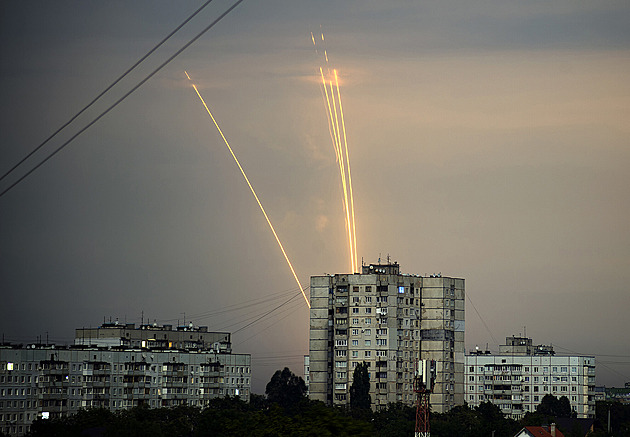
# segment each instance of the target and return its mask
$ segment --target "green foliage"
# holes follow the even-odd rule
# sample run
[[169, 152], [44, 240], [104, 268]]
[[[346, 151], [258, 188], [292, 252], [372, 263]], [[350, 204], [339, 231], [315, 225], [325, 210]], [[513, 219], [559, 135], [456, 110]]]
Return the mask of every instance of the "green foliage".
[[558, 418], [567, 418], [573, 415], [570, 404], [569, 399], [565, 396], [557, 398], [549, 393], [542, 398], [541, 403], [537, 407], [536, 412], [546, 416]]
[[415, 427], [415, 420], [416, 410], [414, 407], [408, 406], [400, 402], [388, 404], [386, 408], [376, 412], [373, 415], [373, 422], [379, 436], [386, 437], [405, 437], [414, 435]]
[[595, 423], [595, 427], [596, 433], [590, 435], [598, 437], [609, 436], [607, 432], [608, 418], [609, 410], [610, 414], [611, 431], [610, 436], [614, 436], [618, 437], [623, 436], [630, 436], [630, 404], [624, 404], [620, 402], [597, 401], [595, 410], [596, 414]]
[[436, 413], [431, 415], [431, 435], [439, 437], [459, 436], [464, 437], [484, 437], [492, 435], [494, 431], [495, 437], [511, 437], [522, 427], [519, 423], [511, 419], [505, 418], [500, 409], [495, 405], [489, 402], [485, 402], [473, 409], [466, 404], [462, 406], [457, 406], [447, 413], [441, 414]]
[[365, 361], [356, 366], [353, 375], [353, 381], [350, 390], [350, 404], [351, 410], [356, 413], [362, 410], [370, 410], [371, 406], [370, 385], [367, 363]]
[[269, 402], [276, 403], [281, 407], [287, 411], [291, 410], [305, 397], [306, 391], [306, 386], [304, 380], [291, 372], [289, 368], [285, 367], [282, 371], [276, 371], [269, 382], [266, 387], [266, 392]]

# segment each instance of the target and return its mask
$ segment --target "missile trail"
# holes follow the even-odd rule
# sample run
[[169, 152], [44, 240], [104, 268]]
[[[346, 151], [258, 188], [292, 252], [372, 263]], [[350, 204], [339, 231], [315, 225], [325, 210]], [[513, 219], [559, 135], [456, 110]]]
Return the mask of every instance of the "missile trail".
[[348, 184], [350, 192], [350, 208], [352, 216], [352, 228], [354, 261], [355, 273], [358, 266], [358, 260], [356, 248], [356, 237], [355, 216], [353, 196], [351, 172], [350, 171], [350, 162], [349, 158], [345, 124], [341, 99], [337, 71], [335, 68], [334, 73], [336, 83], [338, 98], [340, 111], [341, 125], [342, 125], [346, 159], [348, 176]]
[[[358, 258], [356, 240], [356, 223], [354, 207], [354, 202], [347, 136], [338, 75], [337, 70], [329, 67], [329, 58], [325, 46], [318, 50], [319, 37], [316, 41], [311, 31], [311, 37], [316, 53], [323, 56], [323, 62], [326, 66], [327, 73], [324, 74], [322, 65], [319, 69], [320, 71], [322, 94], [326, 110], [329, 132], [339, 168], [342, 192], [342, 203], [345, 216], [344, 221], [347, 232], [350, 263], [351, 272], [358, 272]], [[322, 45], [325, 40], [323, 32], [320, 32]]]
[[342, 189], [342, 203], [346, 217], [345, 223], [348, 234], [350, 257], [350, 270], [355, 273], [354, 257], [352, 255], [352, 238], [351, 236], [352, 228], [350, 227], [347, 183], [346, 183], [344, 159], [341, 146], [341, 137], [339, 131], [339, 119], [336, 107], [334, 91], [332, 81], [330, 83], [330, 98], [328, 91], [328, 86], [325, 79], [322, 68], [320, 66], [320, 73], [328, 110], [327, 114], [329, 121], [329, 130], [331, 125], [333, 130], [330, 130], [331, 138], [336, 156], [336, 160], [339, 166]]
[[282, 244], [265, 210], [254, 189], [225, 136], [196, 86], [186, 71], [185, 73], [195, 91], [222, 138], [229, 151], [242, 174], [262, 212], [279, 246], [298, 286], [309, 309], [312, 308], [302, 286]]
[[341, 139], [340, 126], [340, 118], [338, 114], [337, 107], [334, 95], [334, 90], [332, 80], [330, 82], [330, 89], [335, 117], [336, 130], [337, 136], [336, 141], [339, 157], [340, 155], [340, 163], [339, 161], [342, 182], [345, 212], [346, 214], [346, 222], [348, 234], [351, 268], [353, 274], [355, 271], [354, 255], [352, 241], [352, 229], [350, 219], [350, 212], [348, 198], [348, 189], [345, 168], [345, 163]]

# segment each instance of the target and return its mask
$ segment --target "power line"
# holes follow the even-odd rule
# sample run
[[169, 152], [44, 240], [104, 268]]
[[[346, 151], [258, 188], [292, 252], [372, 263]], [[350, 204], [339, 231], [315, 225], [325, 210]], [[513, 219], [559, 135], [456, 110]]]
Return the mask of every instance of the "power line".
[[267, 316], [278, 309], [287, 304], [297, 297], [301, 295], [301, 292], [299, 292], [283, 303], [279, 305], [271, 310], [265, 313], [258, 318], [252, 322], [240, 328], [232, 333], [233, 334], [239, 332], [252, 325], [263, 318]]
[[17, 163], [0, 178], [1, 181], [48, 142], [77, 118], [101, 98], [105, 94], [117, 84], [140, 64], [152, 54], [185, 25], [208, 5], [214, 0], [208, 0], [177, 27], [172, 31], [155, 46], [150, 50], [135, 63], [113, 82], [77, 113], [73, 117], [60, 127], [21, 160]]
[[465, 294], [476, 313], [484, 326], [490, 335], [492, 339], [495, 344], [499, 344], [498, 343], [482, 317], [470, 298], [468, 292], [465, 293]]
[[238, 0], [205, 28], [182, 47], [172, 55], [152, 72], [125, 94], [113, 104], [74, 135], [46, 157], [38, 164], [3, 191], [0, 194], [0, 198], [4, 195], [36, 170], [47, 161], [55, 155], [76, 138], [97, 122], [99, 120], [108, 113], [139, 88], [164, 67], [196, 41], [198, 39], [219, 22], [228, 14], [240, 4], [244, 0]]
[[[256, 309], [245, 314], [242, 316], [246, 316], [245, 318], [234, 321], [232, 318], [231, 322], [227, 325], [223, 324], [226, 323], [223, 321], [214, 325], [213, 325], [212, 329], [220, 331], [226, 331], [235, 326], [241, 325], [246, 322], [250, 321], [257, 318], [263, 314], [268, 312], [267, 309], [269, 306], [268, 304], [264, 309], [260, 310]], [[288, 300], [290, 301], [295, 297], [293, 296]], [[221, 327], [216, 329], [214, 326], [219, 326]]]
[[268, 329], [272, 326], [290, 316], [294, 313], [293, 312], [289, 312], [289, 313], [273, 322], [263, 329], [259, 330], [256, 331], [256, 333], [244, 340], [237, 343], [239, 345], [241, 345], [255, 337]]
[[[227, 313], [239, 311], [250, 307], [259, 305], [281, 299], [297, 289], [295, 286], [294, 288], [270, 294], [264, 297], [256, 299], [250, 299], [245, 303], [240, 303], [234, 304], [218, 309], [190, 315], [187, 316], [187, 320], [199, 320]], [[160, 323], [171, 322], [179, 319], [159, 319]]]
[[[626, 364], [623, 362], [609, 362], [607, 361], [603, 362], [599, 360], [595, 363], [604, 367], [610, 371], [627, 380], [628, 376], [623, 374], [609, 366], [603, 363], [614, 364]], [[580, 355], [600, 356], [613, 357], [628, 357], [621, 355], [610, 355], [588, 354], [584, 354], [580, 352], [574, 351], [559, 345], [555, 344], [555, 346], [561, 349]]]

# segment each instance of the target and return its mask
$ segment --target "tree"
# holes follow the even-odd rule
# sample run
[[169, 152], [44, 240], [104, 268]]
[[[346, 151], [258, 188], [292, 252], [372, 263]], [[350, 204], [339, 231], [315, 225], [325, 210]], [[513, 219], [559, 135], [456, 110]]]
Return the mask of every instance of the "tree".
[[288, 410], [299, 403], [305, 397], [306, 387], [304, 380], [291, 372], [289, 368], [285, 367], [282, 371], [278, 370], [275, 372], [270, 381], [266, 386], [266, 394], [269, 401], [277, 404], [286, 410]]
[[364, 361], [355, 368], [353, 375], [353, 381], [350, 390], [350, 405], [352, 410], [366, 410], [371, 408], [370, 384], [367, 363]]
[[536, 412], [543, 415], [564, 418], [571, 417], [572, 413], [571, 407], [568, 398], [565, 396], [558, 398], [552, 395], [548, 394], [542, 398], [541, 403], [537, 407]]

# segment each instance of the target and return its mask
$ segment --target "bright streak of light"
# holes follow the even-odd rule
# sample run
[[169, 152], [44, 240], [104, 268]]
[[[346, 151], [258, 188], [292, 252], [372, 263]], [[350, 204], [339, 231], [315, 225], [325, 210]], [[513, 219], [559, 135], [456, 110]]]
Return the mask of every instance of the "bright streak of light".
[[302, 286], [282, 244], [265, 210], [254, 189], [226, 138], [198, 89], [186, 71], [185, 73], [195, 91], [222, 138], [234, 160], [241, 172], [264, 216], [280, 248], [289, 267], [298, 286], [309, 309], [312, 308]]
[[334, 99], [334, 93], [332, 81], [330, 83], [330, 95], [329, 97], [328, 88], [321, 66], [320, 73], [328, 110], [327, 114], [329, 119], [329, 129], [333, 146], [335, 150], [336, 159], [339, 166], [343, 194], [342, 199], [343, 208], [346, 215], [346, 228], [348, 233], [350, 257], [350, 266], [351, 272], [355, 272], [354, 256], [352, 254], [352, 240], [351, 233], [352, 229], [350, 226], [347, 192], [348, 193], [345, 174], [344, 158], [341, 147], [341, 138], [339, 132], [338, 114], [336, 109], [336, 105]]
[[[348, 246], [350, 262], [350, 268], [353, 273], [359, 271], [356, 239], [356, 224], [352, 183], [346, 128], [342, 104], [338, 73], [336, 69], [330, 70], [327, 66], [327, 75], [321, 66], [320, 69], [322, 95], [325, 103], [329, 132], [340, 174], [342, 193], [342, 201], [345, 218], [345, 225], [348, 236]], [[326, 65], [330, 61], [325, 47], [323, 47], [323, 55]], [[319, 53], [313, 34], [311, 33], [312, 40], [314, 44], [316, 53]], [[321, 32], [321, 42], [325, 41], [323, 32]]]
[[349, 251], [350, 251], [351, 272], [356, 272], [355, 258], [352, 241], [353, 241], [352, 234], [352, 230], [350, 218], [351, 214], [350, 211], [348, 195], [348, 188], [346, 174], [346, 165], [344, 157], [341, 136], [340, 118], [337, 109], [337, 103], [335, 99], [333, 84], [332, 80], [329, 82], [330, 86], [330, 90], [332, 98], [336, 129], [336, 147], [340, 158], [339, 163], [342, 182], [344, 208], [346, 216], [346, 223], [348, 234]]
[[358, 259], [356, 247], [356, 235], [355, 216], [353, 196], [352, 181], [350, 168], [350, 164], [344, 117], [338, 79], [337, 71], [335, 68], [334, 72], [340, 111], [340, 115], [343, 132], [343, 138], [344, 142], [348, 176], [348, 184], [350, 192], [350, 207], [352, 218], [352, 230], [354, 261], [355, 272], [357, 271], [358, 265]]

